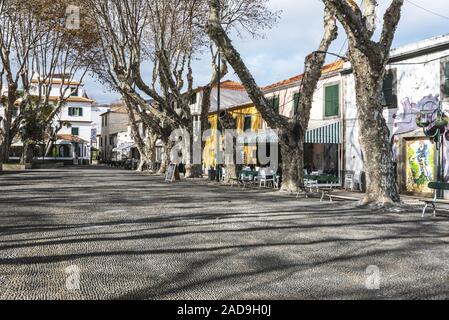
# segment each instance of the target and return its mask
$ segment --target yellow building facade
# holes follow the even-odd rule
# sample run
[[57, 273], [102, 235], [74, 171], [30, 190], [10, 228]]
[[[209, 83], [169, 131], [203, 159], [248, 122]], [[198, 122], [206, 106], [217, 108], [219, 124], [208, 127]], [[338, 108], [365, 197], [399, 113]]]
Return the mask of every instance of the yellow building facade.
[[[263, 120], [261, 115], [253, 104], [249, 104], [241, 106], [228, 109], [227, 110], [236, 121], [237, 131], [243, 133], [249, 129], [253, 132], [256, 132], [263, 128]], [[207, 169], [216, 167], [216, 158], [215, 153], [216, 145], [217, 113], [211, 113], [209, 116], [209, 126], [211, 130], [211, 135], [205, 142], [205, 146], [203, 156], [203, 166]], [[257, 149], [257, 145], [244, 145], [244, 164], [248, 165], [252, 164], [257, 165], [257, 157], [256, 153]], [[222, 131], [222, 137], [221, 146], [224, 141], [224, 134]]]

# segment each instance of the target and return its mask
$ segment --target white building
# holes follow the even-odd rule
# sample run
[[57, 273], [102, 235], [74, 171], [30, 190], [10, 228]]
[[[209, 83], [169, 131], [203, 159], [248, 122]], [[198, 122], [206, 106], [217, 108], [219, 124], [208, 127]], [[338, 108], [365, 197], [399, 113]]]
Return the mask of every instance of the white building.
[[[60, 97], [61, 91], [67, 89], [65, 96], [65, 102], [61, 110], [56, 116], [54, 120], [54, 126], [58, 128], [62, 122], [64, 124], [57, 134], [57, 140], [50, 154], [44, 160], [53, 161], [60, 161], [69, 164], [86, 164], [90, 163], [91, 157], [91, 148], [96, 146], [96, 135], [100, 127], [99, 121], [99, 114], [104, 112], [106, 109], [95, 105], [93, 100], [89, 98], [83, 84], [77, 81], [70, 80], [63, 80], [63, 76], [55, 76], [52, 80], [50, 89], [49, 98], [50, 102], [56, 104]], [[16, 161], [21, 153], [22, 143], [16, 139], [13, 145], [11, 159]], [[39, 78], [37, 75], [32, 78], [31, 82], [30, 95], [39, 96]], [[3, 108], [0, 107], [0, 117], [4, 112]], [[71, 78], [66, 76], [65, 78]], [[47, 86], [41, 86], [42, 88]]]
[[134, 142], [131, 132], [127, 110], [122, 104], [116, 104], [110, 106], [109, 110], [101, 114], [101, 135], [99, 140], [100, 158], [102, 162], [122, 161], [124, 157], [129, 158], [129, 152], [125, 155], [125, 149], [132, 149]]
[[[415, 195], [423, 195], [430, 194], [431, 190], [427, 188], [428, 181], [434, 181], [444, 178], [438, 176], [437, 163], [438, 153], [431, 141], [424, 134], [423, 128], [417, 127], [416, 118], [423, 109], [432, 112], [437, 109], [440, 102], [444, 110], [449, 114], [449, 35], [444, 35], [421, 41], [392, 50], [387, 72], [384, 82], [383, 94], [385, 106], [384, 115], [390, 129], [393, 148], [397, 165], [398, 182], [401, 193]], [[364, 129], [358, 127], [354, 76], [351, 72], [350, 64], [346, 64], [344, 73], [345, 83], [344, 95], [345, 105], [344, 117], [345, 129], [345, 167], [347, 171], [363, 171], [363, 157], [359, 143], [359, 131]], [[444, 138], [445, 144], [444, 152], [445, 180], [449, 178], [449, 145]]]

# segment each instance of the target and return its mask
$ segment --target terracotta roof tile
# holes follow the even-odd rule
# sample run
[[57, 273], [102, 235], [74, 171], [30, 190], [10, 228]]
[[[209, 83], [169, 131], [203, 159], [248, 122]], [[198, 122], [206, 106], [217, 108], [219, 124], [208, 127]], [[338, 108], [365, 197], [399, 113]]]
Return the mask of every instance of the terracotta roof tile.
[[73, 141], [73, 142], [82, 143], [87, 143], [89, 142], [83, 139], [78, 136], [73, 135], [69, 134], [58, 134], [57, 137], [58, 140]]
[[[237, 91], [245, 91], [245, 89], [244, 87], [241, 83], [229, 80], [227, 80], [220, 83], [220, 85], [221, 89]], [[192, 91], [195, 93], [200, 92], [203, 88], [204, 87], [198, 87]], [[214, 88], [218, 86], [215, 83]]]
[[[221, 83], [221, 89], [233, 90], [238, 91], [245, 91], [245, 89], [243, 85], [241, 83], [232, 81], [231, 80], [227, 80], [222, 82]], [[216, 87], [215, 85], [214, 87]]]
[[[291, 78], [277, 82], [268, 86], [262, 88], [263, 91], [266, 91], [285, 86], [299, 81], [303, 79], [301, 78], [305, 75], [301, 74]], [[322, 74], [324, 74], [332, 72], [341, 69], [343, 66], [344, 62], [343, 60], [339, 60], [335, 62], [330, 64], [325, 65], [322, 69]]]

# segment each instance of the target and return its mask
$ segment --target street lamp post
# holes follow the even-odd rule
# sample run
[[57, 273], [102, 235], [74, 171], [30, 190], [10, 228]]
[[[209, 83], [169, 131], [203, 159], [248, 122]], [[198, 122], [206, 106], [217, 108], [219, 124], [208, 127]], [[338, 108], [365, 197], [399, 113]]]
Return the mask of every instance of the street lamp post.
[[216, 130], [216, 182], [220, 182], [221, 175], [220, 160], [220, 150], [219, 152], [220, 146], [221, 134], [219, 129], [219, 125], [220, 121], [219, 120], [221, 104], [220, 96], [221, 94], [221, 54], [222, 53], [218, 52], [218, 63], [217, 78], [218, 76], [217, 85], [217, 109]]

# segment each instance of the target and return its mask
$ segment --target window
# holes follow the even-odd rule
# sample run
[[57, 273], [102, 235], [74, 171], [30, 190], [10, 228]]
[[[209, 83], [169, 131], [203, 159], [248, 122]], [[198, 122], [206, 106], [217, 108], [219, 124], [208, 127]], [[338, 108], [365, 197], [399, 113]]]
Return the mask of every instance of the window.
[[279, 113], [279, 107], [280, 101], [279, 96], [273, 96], [267, 99], [270, 106], [272, 106], [272, 107], [276, 113]]
[[297, 115], [299, 108], [300, 98], [300, 94], [299, 92], [294, 94], [293, 103], [293, 115]]
[[190, 105], [193, 105], [197, 103], [197, 93], [193, 93], [190, 98]]
[[69, 116], [72, 116], [79, 117], [83, 116], [83, 109], [79, 107], [69, 107], [68, 112]]
[[252, 126], [252, 116], [250, 115], [246, 115], [244, 118], [244, 129], [243, 129], [245, 132], [251, 130]]
[[390, 69], [392, 70], [387, 70], [383, 81], [382, 98], [382, 104], [384, 107], [391, 108], [397, 108], [397, 100], [396, 77], [396, 70], [394, 69]]
[[109, 143], [112, 147], [113, 146], [115, 145], [114, 140], [114, 135], [110, 135], [109, 138]]
[[339, 115], [340, 99], [340, 91], [338, 83], [337, 85], [333, 85], [325, 87], [325, 102], [324, 100], [325, 108], [325, 117], [330, 117], [337, 116]]
[[442, 84], [441, 85], [441, 93], [443, 100], [449, 100], [449, 61], [445, 60], [447, 61], [442, 62], [441, 67]]
[[71, 92], [70, 96], [75, 97], [79, 96], [78, 95], [78, 91], [79, 93], [78, 87], [72, 87], [70, 88]]
[[72, 127], [71, 130], [71, 134], [75, 136], [78, 136], [79, 134], [79, 128], [75, 127]]
[[11, 109], [11, 113], [12, 117], [17, 117], [19, 113], [19, 108], [15, 107], [12, 107]]

